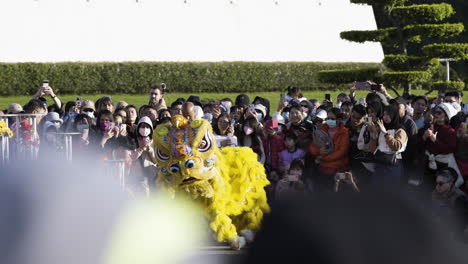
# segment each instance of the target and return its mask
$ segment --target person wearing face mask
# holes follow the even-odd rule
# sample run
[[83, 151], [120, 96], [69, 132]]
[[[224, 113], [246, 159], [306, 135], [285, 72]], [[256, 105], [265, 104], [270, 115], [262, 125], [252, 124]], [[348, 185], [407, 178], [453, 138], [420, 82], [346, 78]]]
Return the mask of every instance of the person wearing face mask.
[[315, 116], [318, 110], [318, 108], [320, 105], [320, 101], [317, 99], [310, 99], [311, 105], [312, 103], [311, 116]]
[[345, 172], [349, 170], [349, 144], [350, 146], [348, 129], [341, 123], [337, 123], [337, 117], [341, 115], [340, 110], [336, 108], [333, 108], [328, 111], [326, 123], [320, 129], [327, 133], [332, 140], [333, 148], [330, 146], [323, 146], [319, 148], [314, 142], [310, 144], [309, 151], [319, 165], [318, 168], [318, 174], [314, 180], [317, 191], [324, 191], [326, 192], [333, 191], [335, 183], [334, 177], [337, 172]]
[[103, 158], [108, 158], [113, 150], [117, 148], [118, 144], [117, 140], [116, 140], [119, 135], [120, 131], [118, 127], [114, 123], [113, 115], [110, 111], [106, 110], [102, 110], [98, 115], [96, 120], [97, 124], [90, 130], [89, 141], [91, 146], [95, 148], [95, 152]]
[[49, 121], [45, 121], [44, 125], [39, 152], [39, 156], [38, 154], [39, 159], [48, 159], [52, 158], [57, 159], [59, 158], [59, 151], [58, 153], [59, 146], [58, 142], [57, 133], [59, 132], [60, 124], [58, 123], [53, 122]]
[[260, 104], [256, 104], [255, 107], [256, 117], [260, 124], [261, 122], [261, 124], [265, 123], [266, 119], [267, 109], [264, 105]]
[[82, 114], [85, 114], [91, 118], [94, 126], [96, 124], [95, 107], [94, 103], [90, 100], [86, 100], [84, 101], [83, 101], [81, 106], [81, 110], [80, 110]]
[[260, 125], [256, 117], [252, 116], [248, 116], [245, 121], [243, 125], [241, 134], [239, 136], [239, 140], [240, 146], [250, 147], [258, 156], [258, 161], [264, 165], [266, 158], [263, 144], [262, 140], [262, 136]]
[[462, 102], [463, 93], [460, 91], [452, 91], [445, 93], [445, 95], [444, 102], [452, 104], [452, 105], [457, 112], [456, 115], [453, 116], [450, 121], [450, 126], [455, 129], [455, 130], [459, 128], [461, 123], [465, 121], [466, 117], [466, 114], [462, 111], [464, 107], [463, 103]]
[[136, 185], [134, 189], [138, 189], [142, 190], [137, 186], [146, 186], [142, 189], [149, 189], [147, 188], [149, 187], [151, 191], [155, 186], [157, 175], [157, 168], [155, 155], [153, 145], [152, 134], [153, 136], [153, 129], [152, 122], [150, 118], [144, 115], [138, 122], [136, 130], [137, 132], [136, 143], [138, 147], [131, 153], [131, 160], [133, 161], [130, 176], [131, 174], [131, 180], [130, 184]]
[[91, 148], [90, 143], [90, 132], [93, 128], [92, 123], [92, 119], [88, 115], [82, 114], [78, 114], [75, 119], [75, 121], [69, 132], [77, 132], [81, 134], [76, 135], [72, 135], [73, 151], [73, 157], [81, 157], [85, 158], [93, 154], [94, 149]]

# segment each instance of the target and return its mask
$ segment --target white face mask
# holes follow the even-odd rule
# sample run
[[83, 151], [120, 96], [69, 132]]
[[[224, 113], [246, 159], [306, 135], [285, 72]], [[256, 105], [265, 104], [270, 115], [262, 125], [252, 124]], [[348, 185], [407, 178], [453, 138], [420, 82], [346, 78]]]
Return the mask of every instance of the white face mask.
[[311, 114], [313, 116], [315, 116], [317, 111], [317, 109], [315, 108], [313, 108]]
[[257, 119], [260, 123], [263, 119], [263, 115], [261, 113], [257, 113]]
[[82, 112], [91, 118], [94, 118], [94, 112], [88, 112], [84, 111], [86, 112]]
[[149, 136], [151, 131], [150, 132], [150, 128], [145, 127], [141, 127], [140, 126], [139, 131], [140, 136], [146, 137]]
[[342, 104], [343, 103], [337, 103], [336, 106], [336, 108], [340, 109]]
[[276, 131], [277, 133], [281, 133], [283, 128], [282, 127], [281, 125], [277, 127]]

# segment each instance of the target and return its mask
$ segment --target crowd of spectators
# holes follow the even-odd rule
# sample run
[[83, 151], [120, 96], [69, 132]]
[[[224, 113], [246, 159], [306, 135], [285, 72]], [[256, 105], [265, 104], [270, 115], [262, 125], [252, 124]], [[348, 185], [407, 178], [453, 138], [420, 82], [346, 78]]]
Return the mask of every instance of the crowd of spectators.
[[[150, 87], [148, 104], [140, 106], [130, 105], [124, 101], [116, 102], [109, 96], [102, 97], [95, 102], [80, 99], [62, 103], [51, 87], [42, 87], [26, 105], [12, 104], [0, 114], [46, 114], [44, 118], [38, 116], [37, 141], [39, 156], [50, 158], [62, 146], [57, 133], [75, 132], [73, 139], [73, 149], [75, 157], [81, 155], [105, 160], [124, 159], [128, 170], [129, 184], [133, 184], [137, 190], [146, 193], [156, 190], [157, 167], [152, 139], [153, 130], [160, 124], [170, 122], [171, 116], [182, 115], [189, 120], [204, 119], [211, 122], [218, 148], [236, 146], [249, 147], [257, 154], [259, 162], [264, 165], [270, 184], [267, 188], [268, 200], [272, 202], [283, 199], [291, 194], [302, 194], [318, 192], [363, 192], [375, 190], [410, 193], [421, 198], [422, 206], [444, 225], [450, 225], [454, 235], [461, 239], [468, 233], [468, 209], [466, 197], [468, 190], [468, 129], [467, 124], [468, 104], [462, 104], [463, 91], [440, 91], [435, 99], [424, 95], [392, 98], [383, 85], [378, 85], [378, 89], [369, 89], [366, 98], [356, 98], [356, 86], [351, 87], [349, 93], [340, 93], [334, 103], [332, 99], [304, 98], [300, 88], [290, 87], [282, 94], [278, 105], [271, 105], [268, 99], [260, 97], [251, 98], [244, 94], [239, 94], [234, 101], [229, 98], [205, 103], [196, 95], [166, 103], [164, 96], [166, 90], [164, 84]], [[8, 117], [10, 127], [21, 126], [16, 118]]]

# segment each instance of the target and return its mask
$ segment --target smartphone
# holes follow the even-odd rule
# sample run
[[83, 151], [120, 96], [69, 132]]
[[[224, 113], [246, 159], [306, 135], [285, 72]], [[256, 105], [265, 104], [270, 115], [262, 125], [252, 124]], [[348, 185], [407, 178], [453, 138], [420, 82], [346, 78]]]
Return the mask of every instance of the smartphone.
[[248, 108], [248, 112], [253, 113], [257, 112], [255, 110], [255, 106], [253, 104], [249, 104]]
[[373, 121], [371, 116], [369, 116], [367, 121], [368, 123], [372, 123]]
[[76, 103], [75, 101], [77, 107], [79, 107], [77, 108], [81, 107], [82, 99], [81, 97], [77, 97], [76, 99]]
[[356, 89], [361, 90], [369, 90], [369, 88], [367, 82], [356, 82], [354, 86]]
[[462, 111], [464, 114], [468, 114], [468, 102], [466, 105], [465, 103]]
[[325, 94], [325, 100], [331, 101], [331, 95], [329, 94]]
[[109, 125], [109, 131], [114, 129], [115, 126], [115, 122], [110, 122]]
[[233, 127], [234, 127], [236, 121], [234, 119], [230, 122], [230, 126]]
[[286, 101], [286, 95], [283, 93], [281, 93], [280, 96], [280, 102], [283, 103]]
[[44, 88], [48, 88], [49, 86], [49, 81], [47, 80], [43, 80], [42, 87]]

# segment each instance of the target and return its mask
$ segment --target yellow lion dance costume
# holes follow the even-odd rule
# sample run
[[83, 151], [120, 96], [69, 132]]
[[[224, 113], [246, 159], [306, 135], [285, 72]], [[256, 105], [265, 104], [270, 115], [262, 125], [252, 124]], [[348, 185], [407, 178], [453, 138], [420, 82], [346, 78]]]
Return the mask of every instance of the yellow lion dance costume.
[[215, 233], [218, 242], [231, 242], [231, 246], [237, 249], [241, 248], [245, 243], [253, 238], [253, 232], [259, 229], [263, 214], [269, 211], [264, 187], [270, 183], [266, 178], [264, 167], [257, 160], [257, 155], [248, 147], [226, 147], [221, 150], [216, 145], [211, 126], [208, 121], [199, 119], [189, 122], [183, 116], [177, 115], [172, 118], [171, 123], [159, 125], [153, 135], [155, 154], [159, 169], [158, 184], [173, 196], [184, 193], [201, 203], [205, 209], [205, 213], [210, 222], [210, 227]]

